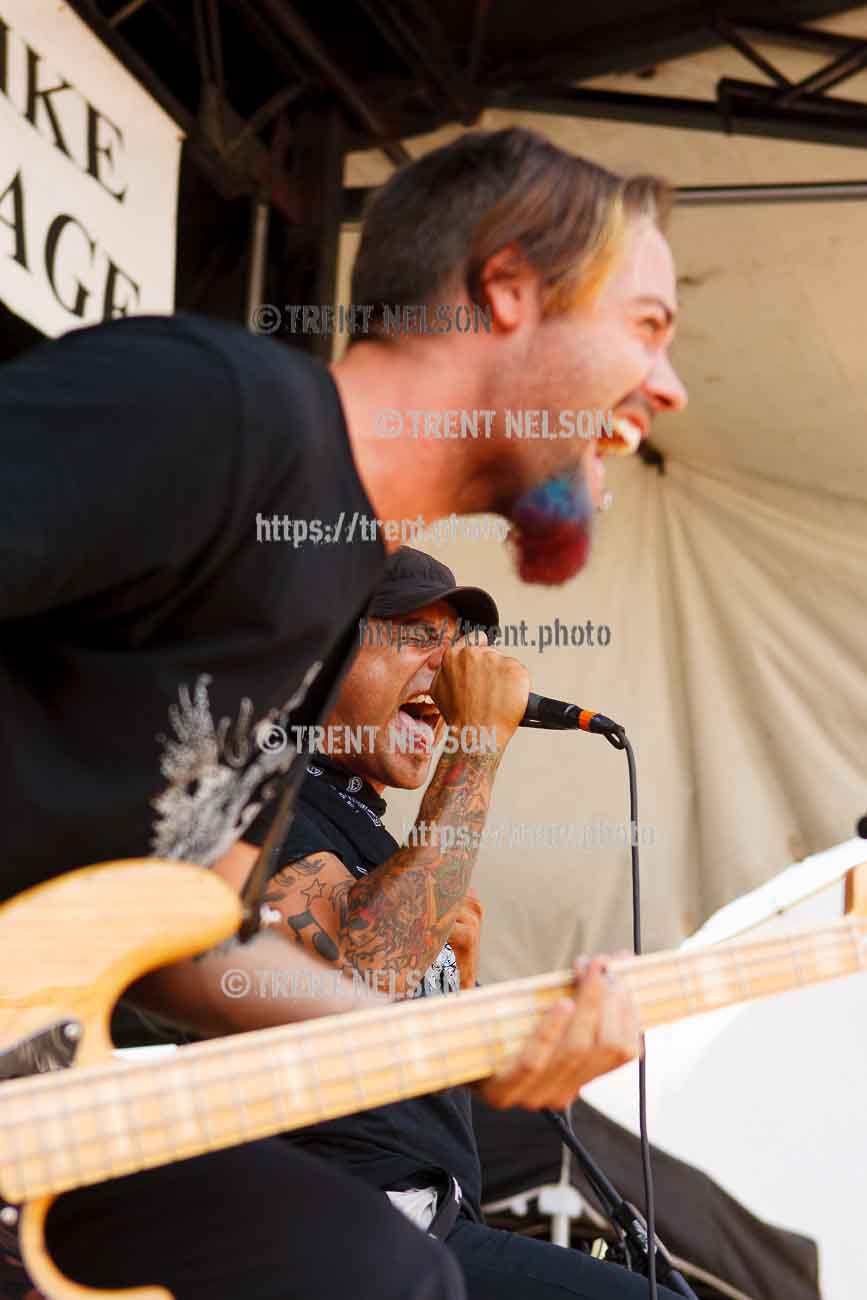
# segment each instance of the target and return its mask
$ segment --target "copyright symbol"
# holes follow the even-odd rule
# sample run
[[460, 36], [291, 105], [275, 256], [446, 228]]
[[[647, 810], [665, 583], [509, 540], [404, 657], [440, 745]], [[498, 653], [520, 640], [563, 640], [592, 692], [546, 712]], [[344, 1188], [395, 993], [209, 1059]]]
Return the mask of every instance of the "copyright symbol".
[[374, 417], [374, 435], [383, 438], [394, 438], [399, 436], [402, 431], [403, 422], [400, 410], [390, 409], [382, 409], [375, 412]]
[[266, 753], [277, 753], [287, 748], [288, 742], [287, 730], [275, 723], [263, 722], [257, 730], [257, 743], [260, 750]]
[[228, 997], [235, 999], [244, 997], [249, 993], [252, 983], [250, 975], [242, 969], [233, 968], [224, 972], [220, 980], [220, 987], [223, 994]]
[[255, 332], [265, 334], [273, 334], [281, 325], [281, 314], [278, 308], [271, 304], [261, 304], [253, 309], [250, 319], [250, 325]]

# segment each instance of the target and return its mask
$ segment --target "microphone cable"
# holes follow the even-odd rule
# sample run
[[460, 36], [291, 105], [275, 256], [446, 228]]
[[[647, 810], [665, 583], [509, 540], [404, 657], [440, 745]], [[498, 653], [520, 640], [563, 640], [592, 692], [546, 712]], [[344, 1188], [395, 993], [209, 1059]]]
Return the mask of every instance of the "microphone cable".
[[[649, 1293], [651, 1300], [657, 1300], [655, 1227], [655, 1206], [650, 1147], [647, 1126], [646, 1064], [646, 1042], [642, 1032], [642, 1051], [638, 1066], [639, 1090], [639, 1121], [640, 1143], [645, 1192], [645, 1206], [648, 1240], [648, 1271]], [[642, 954], [638, 837], [637, 775], [634, 751], [624, 729], [620, 728], [617, 734], [620, 744], [611, 743], [625, 752], [628, 768], [633, 928], [633, 946], [636, 957]]]
[[[638, 1065], [639, 1093], [639, 1123], [640, 1145], [644, 1180], [649, 1294], [651, 1300], [658, 1300], [656, 1263], [655, 1204], [649, 1139], [647, 1128], [646, 1057], [646, 1039], [642, 1030], [641, 1040], [642, 1050]], [[634, 751], [623, 727], [618, 725], [615, 731], [604, 733], [613, 747], [624, 751], [627, 758], [630, 819], [630, 850], [632, 891], [633, 945], [635, 956], [641, 956], [642, 950], [638, 840], [637, 772]]]
[[[639, 1091], [639, 1126], [641, 1157], [644, 1179], [649, 1293], [651, 1300], [658, 1300], [656, 1268], [655, 1204], [650, 1149], [647, 1126], [646, 1063], [646, 1043], [642, 1032], [642, 1051], [638, 1065]], [[628, 771], [632, 897], [633, 946], [636, 956], [642, 955], [640, 875], [637, 831], [638, 827], [637, 775], [634, 751], [623, 727], [618, 724], [615, 730], [603, 733], [613, 747], [626, 753]]]
[[[673, 1267], [672, 1260], [662, 1244], [657, 1245], [655, 1223], [655, 1204], [649, 1139], [647, 1130], [646, 1039], [642, 1031], [641, 1040], [642, 1049], [638, 1064], [639, 1090], [639, 1133], [645, 1195], [646, 1217], [642, 1223], [640, 1214], [624, 1202], [581, 1146], [571, 1126], [567, 1112], [565, 1117], [546, 1109], [544, 1113], [582, 1164], [583, 1172], [597, 1192], [602, 1191], [601, 1202], [607, 1200], [613, 1208], [613, 1220], [626, 1234], [632, 1246], [646, 1253], [650, 1300], [658, 1300], [657, 1265], [659, 1261], [664, 1279], [672, 1290], [693, 1300], [698, 1299], [682, 1275]], [[633, 933], [633, 946], [636, 957], [642, 954], [640, 884], [638, 833], [637, 773], [634, 751], [623, 726], [602, 714], [560, 701], [537, 695], [531, 692], [521, 726], [558, 730], [577, 729], [602, 734], [613, 747], [625, 752], [628, 766]]]

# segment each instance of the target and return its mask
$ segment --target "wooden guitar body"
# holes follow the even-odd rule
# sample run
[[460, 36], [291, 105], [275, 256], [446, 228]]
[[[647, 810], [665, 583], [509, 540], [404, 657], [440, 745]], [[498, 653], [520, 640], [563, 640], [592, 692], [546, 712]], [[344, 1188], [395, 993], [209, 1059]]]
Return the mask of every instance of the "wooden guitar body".
[[[0, 910], [0, 1075], [16, 1072], [75, 1062], [76, 1067], [111, 1058], [109, 1023], [116, 1000], [130, 984], [152, 969], [206, 950], [236, 932], [240, 921], [240, 903], [234, 892], [216, 874], [192, 865], [148, 859], [103, 864], [68, 873], [17, 896]], [[44, 1220], [54, 1196], [29, 1202], [20, 1212], [19, 1229], [22, 1254], [33, 1282], [52, 1300], [117, 1300], [170, 1300], [169, 1293], [159, 1286], [108, 1292], [78, 1285], [59, 1274], [44, 1247]], [[3, 1085], [0, 1081], [0, 1108], [3, 1104]]]

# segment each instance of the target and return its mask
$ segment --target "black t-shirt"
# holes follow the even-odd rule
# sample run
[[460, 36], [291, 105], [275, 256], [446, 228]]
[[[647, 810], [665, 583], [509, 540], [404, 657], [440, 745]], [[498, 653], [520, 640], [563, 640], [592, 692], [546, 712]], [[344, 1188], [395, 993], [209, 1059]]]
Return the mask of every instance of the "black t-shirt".
[[[470, 1093], [462, 1086], [375, 1108], [287, 1134], [287, 1138], [312, 1153], [334, 1161], [378, 1188], [423, 1187], [437, 1181], [433, 1175], [454, 1175], [462, 1187], [464, 1211], [480, 1219], [481, 1172], [472, 1121]], [[310, 761], [299, 795], [296, 814], [280, 858], [281, 865], [324, 851], [337, 855], [357, 879], [374, 870], [400, 847], [380, 821], [386, 805], [367, 783], [318, 755]], [[426, 974], [416, 996], [443, 994], [458, 987], [459, 978], [452, 948], [447, 944]]]
[[354, 466], [338, 392], [326, 367], [305, 355], [226, 323], [182, 316], [133, 318], [72, 332], [0, 367], [0, 446], [4, 473], [0, 517], [0, 822], [3, 828], [0, 899], [73, 867], [109, 859], [152, 854], [210, 865], [243, 833], [248, 840], [260, 837], [252, 823], [286, 767], [291, 750], [264, 746], [258, 724], [275, 710], [277, 719], [298, 695], [291, 722], [301, 725], [322, 719], [357, 642], [356, 623], [385, 565], [380, 540], [310, 544], [257, 540], [257, 518], [321, 519], [345, 536], [351, 515], [373, 513]]

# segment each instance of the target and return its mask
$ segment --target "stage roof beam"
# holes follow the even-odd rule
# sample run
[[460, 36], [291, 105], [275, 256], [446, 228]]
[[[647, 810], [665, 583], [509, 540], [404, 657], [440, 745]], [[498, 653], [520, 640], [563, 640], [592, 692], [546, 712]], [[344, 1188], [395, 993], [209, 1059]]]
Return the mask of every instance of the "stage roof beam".
[[149, 3], [149, 0], [129, 0], [125, 5], [108, 19], [109, 24], [113, 27], [117, 27], [128, 18], [132, 16], [146, 4]]
[[466, 125], [471, 125], [478, 119], [479, 111], [470, 88], [464, 81], [452, 58], [439, 26], [427, 11], [413, 3], [412, 9], [416, 22], [427, 29], [428, 39], [427, 45], [419, 37], [393, 0], [357, 0], [361, 7], [383, 37], [417, 78], [428, 103], [433, 110], [440, 112], [444, 101], [452, 117]]
[[476, 8], [473, 23], [467, 72], [468, 81], [473, 84], [477, 81], [487, 27], [487, 21], [490, 11], [490, 0], [476, 0]]
[[766, 43], [781, 47], [818, 52], [849, 49], [857, 42], [857, 38], [800, 25], [777, 22], [764, 22], [758, 19], [744, 17], [737, 20], [737, 26], [742, 35], [759, 39]]
[[536, 88], [511, 92], [500, 92], [488, 97], [486, 107], [566, 116], [605, 119], [695, 130], [714, 131], [855, 147], [867, 147], [867, 105], [810, 95], [781, 110], [774, 103], [775, 89], [724, 78], [718, 84], [718, 101], [561, 87]]
[[325, 81], [319, 76], [311, 76], [311, 70], [304, 67], [284, 41], [277, 34], [264, 17], [246, 0], [226, 0], [240, 16], [251, 34], [274, 62], [275, 67], [289, 79], [296, 81], [303, 86], [323, 87]]
[[387, 133], [377, 114], [357, 86], [332, 59], [317, 37], [284, 0], [261, 0], [262, 5], [276, 27], [309, 58], [351, 111], [360, 118], [366, 128], [376, 139], [376, 143], [397, 167], [411, 161], [411, 156], [399, 141], [381, 140]]
[[420, 56], [429, 60], [431, 74], [440, 85], [442, 94], [452, 106], [457, 119], [462, 125], [471, 126], [476, 122], [480, 113], [477, 94], [459, 68], [434, 10], [427, 0], [405, 0], [419, 30], [419, 36], [415, 35], [410, 24], [400, 17], [399, 4], [394, 0], [380, 0], [397, 19], [404, 23], [407, 38], [413, 40], [416, 49]]
[[[716, 23], [726, 24], [726, 18], [714, 13], [711, 7], [704, 13], [678, 7], [632, 22], [629, 28], [629, 43], [624, 45], [622, 23], [616, 22], [589, 30], [581, 45], [517, 62], [507, 59], [485, 70], [488, 87], [528, 86], [531, 82], [558, 81], [576, 82], [607, 75], [637, 72], [718, 46], [721, 42], [733, 44]], [[764, 44], [820, 52], [849, 50], [860, 38], [786, 22], [768, 22], [746, 16], [728, 17], [727, 25], [735, 30], [742, 46], [741, 51], [752, 62], [764, 57], [748, 43], [748, 38]], [[828, 5], [829, 14], [844, 7]]]
[[775, 99], [778, 106], [784, 107], [802, 98], [807, 93], [822, 93], [852, 76], [863, 68], [867, 62], [867, 43], [859, 41], [822, 68], [790, 87]]
[[789, 87], [791, 83], [777, 68], [758, 51], [753, 48], [735, 26], [722, 16], [718, 16], [715, 20], [713, 26], [726, 42], [739, 52], [745, 58], [777, 84], [785, 88]]
[[[291, 220], [294, 209], [290, 179], [284, 168], [276, 166], [270, 151], [257, 139], [247, 139], [244, 151], [229, 145], [235, 156], [225, 158], [197, 119], [177, 99], [136, 50], [111, 25], [91, 0], [69, 0], [70, 4], [99, 38], [177, 123], [185, 133], [185, 148], [222, 197], [231, 200], [267, 186], [271, 202]], [[221, 108], [224, 124], [234, 143], [243, 135], [246, 122], [226, 102]], [[154, 2], [156, 12], [162, 12], [161, 4]]]

